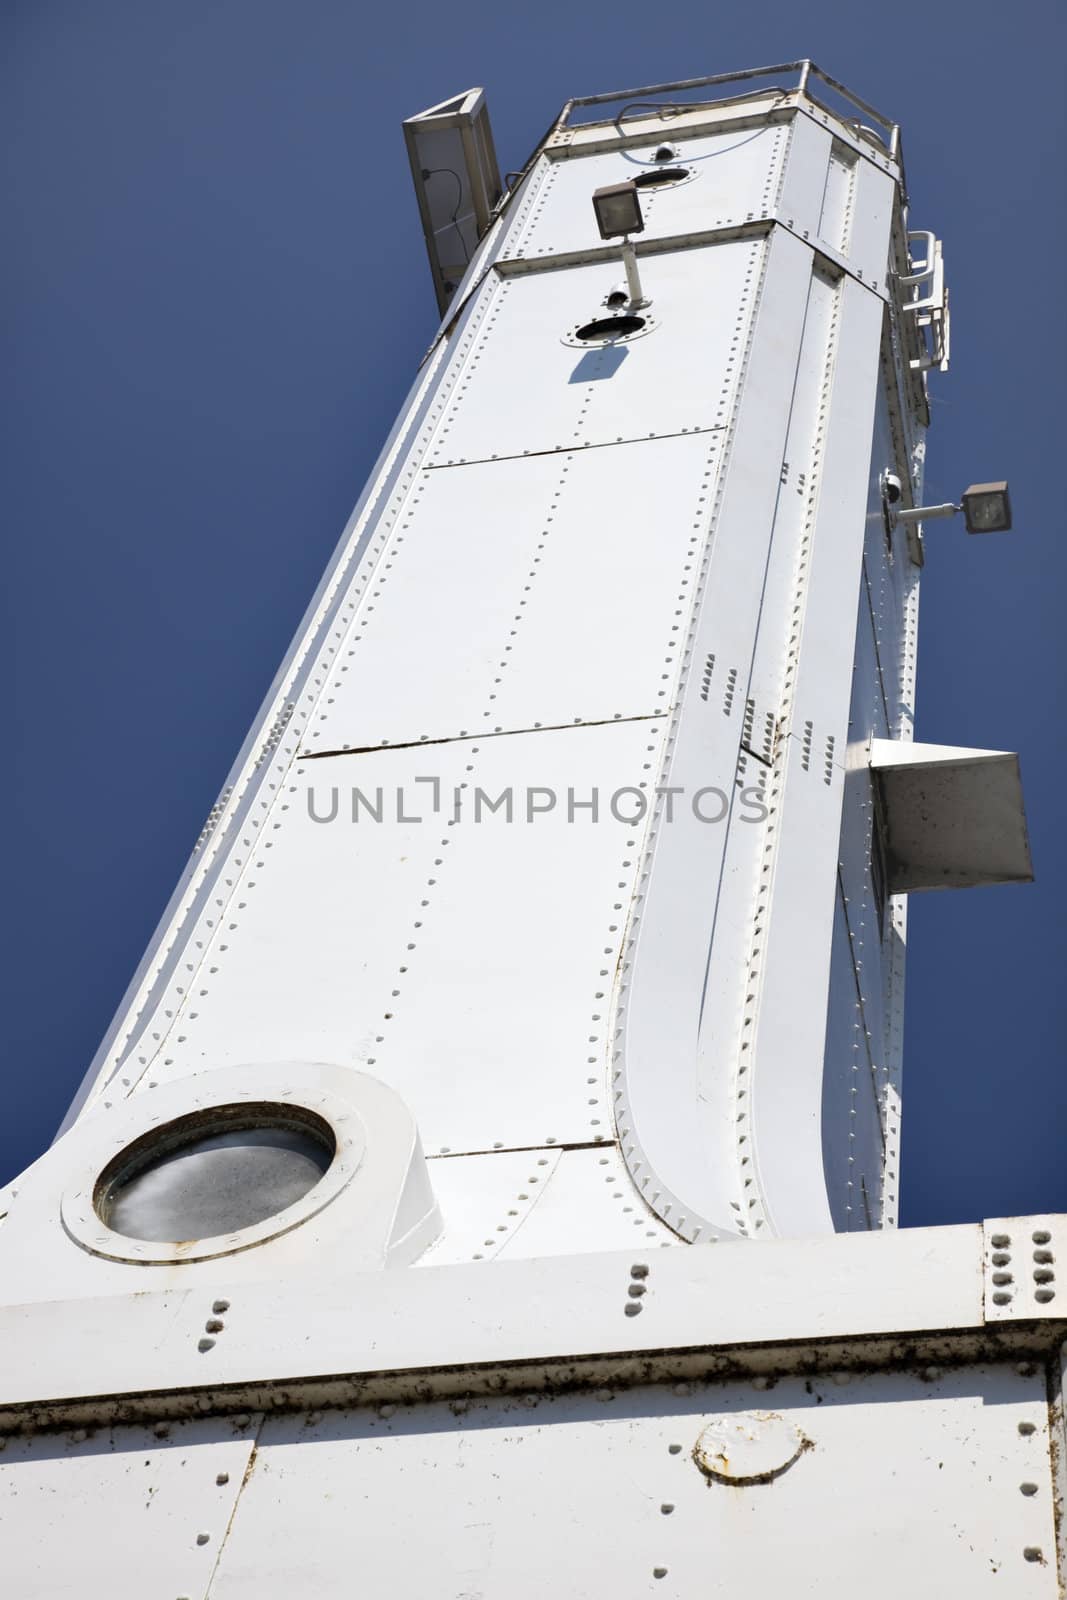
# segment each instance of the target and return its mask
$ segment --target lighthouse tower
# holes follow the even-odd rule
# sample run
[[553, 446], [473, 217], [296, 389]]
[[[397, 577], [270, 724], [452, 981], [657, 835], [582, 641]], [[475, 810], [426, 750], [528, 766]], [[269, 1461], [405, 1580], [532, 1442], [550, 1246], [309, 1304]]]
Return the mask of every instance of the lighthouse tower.
[[899, 129], [809, 62], [570, 102], [510, 188], [502, 188], [482, 92], [459, 95], [404, 124], [442, 326], [59, 1138], [5, 1193], [0, 1238], [0, 1523], [12, 1594], [200, 1600], [361, 1594], [434, 1600], [721, 1594], [1056, 1596], [1063, 1299], [1055, 1280], [1067, 1226], [1052, 1216], [896, 1234], [907, 894], [1030, 878], [1016, 757], [913, 742], [917, 607], [926, 525], [957, 511], [970, 534], [1011, 525], [1006, 484], [972, 484], [952, 506], [923, 506], [927, 388], [949, 364], [949, 314], [941, 242], [909, 221]]

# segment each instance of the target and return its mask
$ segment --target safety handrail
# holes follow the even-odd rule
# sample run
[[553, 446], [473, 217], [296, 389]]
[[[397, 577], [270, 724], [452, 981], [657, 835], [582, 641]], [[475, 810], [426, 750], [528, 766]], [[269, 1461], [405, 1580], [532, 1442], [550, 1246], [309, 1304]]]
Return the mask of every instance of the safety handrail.
[[813, 77], [842, 97], [854, 109], [872, 118], [886, 135], [889, 156], [896, 161], [899, 154], [899, 125], [886, 118], [873, 107], [809, 59], [673, 82], [642, 86], [621, 91], [573, 98], [563, 106], [554, 131], [561, 131], [569, 126], [572, 113], [578, 108], [606, 105], [621, 101], [638, 100], [648, 96], [738, 84], [764, 78], [796, 74], [795, 90], [810, 96], [809, 84]]

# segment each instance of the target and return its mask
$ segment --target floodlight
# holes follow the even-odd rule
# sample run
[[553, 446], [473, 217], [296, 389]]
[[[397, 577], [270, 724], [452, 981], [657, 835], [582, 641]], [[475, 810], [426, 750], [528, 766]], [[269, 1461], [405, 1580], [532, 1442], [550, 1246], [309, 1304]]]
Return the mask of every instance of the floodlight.
[[971, 534], [1010, 531], [1012, 524], [1007, 481], [970, 485], [962, 494], [962, 505], [967, 531]]
[[593, 195], [593, 205], [601, 237], [605, 239], [620, 238], [643, 230], [644, 226], [636, 184], [632, 179], [622, 183], [598, 188]]
[[911, 525], [964, 513], [967, 531], [972, 534], [1008, 531], [1013, 527], [1007, 481], [971, 485], [963, 493], [959, 504], [952, 502], [942, 504], [901, 509], [898, 504], [900, 493], [899, 480], [883, 473], [882, 484], [883, 510], [890, 528], [896, 523]]
[[622, 183], [599, 188], [592, 194], [593, 206], [601, 237], [608, 240], [620, 238], [622, 258], [626, 274], [630, 309], [644, 307], [649, 303], [643, 293], [636, 257], [635, 247], [629, 235], [643, 230], [644, 226], [636, 181], [630, 180]]

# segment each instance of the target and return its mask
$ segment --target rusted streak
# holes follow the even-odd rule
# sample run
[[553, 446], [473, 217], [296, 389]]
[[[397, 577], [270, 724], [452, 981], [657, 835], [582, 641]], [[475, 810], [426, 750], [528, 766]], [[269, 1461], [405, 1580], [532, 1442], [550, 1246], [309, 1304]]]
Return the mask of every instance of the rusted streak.
[[1067, 1476], [1067, 1457], [1065, 1453], [1067, 1426], [1061, 1357], [1067, 1357], [1067, 1345], [1059, 1355], [1053, 1354], [1047, 1367], [1048, 1429], [1048, 1443], [1054, 1531], [1058, 1573], [1062, 1585], [1067, 1593], [1067, 1506], [1065, 1502], [1065, 1480]]

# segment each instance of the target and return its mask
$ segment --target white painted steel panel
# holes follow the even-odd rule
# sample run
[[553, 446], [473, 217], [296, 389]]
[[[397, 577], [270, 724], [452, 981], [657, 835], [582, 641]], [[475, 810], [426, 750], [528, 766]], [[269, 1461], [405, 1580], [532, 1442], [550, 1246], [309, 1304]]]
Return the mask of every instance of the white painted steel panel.
[[856, 274], [868, 284], [884, 291], [888, 286], [889, 249], [897, 191], [893, 179], [868, 161], [862, 159], [856, 163], [854, 189], [851, 205], [847, 254]]
[[549, 457], [521, 458], [420, 474], [383, 563], [383, 573], [341, 638], [308, 743], [312, 752], [598, 721], [661, 712], [669, 705], [678, 668], [679, 614], [687, 605], [709, 518], [723, 434], [711, 432]]
[[[432, 1159], [431, 1180], [445, 1223], [444, 1235], [418, 1264], [428, 1266], [505, 1257], [512, 1260], [554, 1255], [642, 1248], [682, 1242], [646, 1208], [635, 1191], [616, 1145], [606, 1144], [589, 1149], [540, 1148], [521, 1152], [503, 1151]], [[590, 1097], [597, 1093], [599, 1078], [588, 1085]]]
[[[415, 781], [421, 774], [444, 774], [445, 783], [462, 779], [465, 746], [460, 743], [430, 762], [418, 748], [306, 765], [278, 794], [255, 848], [240, 854], [191, 940], [187, 958], [147, 1029], [131, 1067], [143, 1086], [205, 1068], [253, 1061], [312, 1060], [373, 1066], [376, 1039], [403, 954], [441, 851], [440, 829], [431, 818], [432, 789]], [[377, 825], [353, 795], [354, 789], [376, 804], [380, 788], [383, 822]], [[408, 797], [407, 822], [398, 820], [398, 792]]]
[[0, 1465], [0, 1536], [4, 1590], [14, 1600], [103, 1600], [142, 1600], [157, 1594], [199, 1600], [207, 1594], [252, 1452], [255, 1428], [222, 1418], [146, 1426], [127, 1426], [4, 1439]]
[[752, 291], [765, 247], [763, 240], [746, 240], [663, 254], [648, 262], [645, 278], [653, 330], [617, 347], [578, 348], [562, 341], [577, 326], [605, 313], [602, 301], [618, 280], [620, 266], [606, 263], [519, 275], [501, 281], [455, 392], [443, 415], [429, 456], [433, 465], [572, 449], [722, 426], [737, 377], [738, 353], [745, 341]]
[[[219, 1385], [280, 1384], [376, 1373], [455, 1385], [453, 1369], [489, 1369], [497, 1375], [510, 1364], [596, 1358], [611, 1366], [619, 1355], [658, 1352], [673, 1364], [694, 1349], [712, 1354], [737, 1346], [799, 1344], [921, 1333], [928, 1338], [983, 1329], [982, 1228], [972, 1225], [794, 1240], [762, 1240], [647, 1253], [633, 1251], [448, 1265], [417, 1271], [351, 1271], [335, 1257], [296, 1291], [290, 1273], [271, 1270], [274, 1247], [251, 1254], [264, 1277], [231, 1284], [234, 1262], [217, 1260], [214, 1292], [198, 1269], [169, 1269], [170, 1278], [199, 1285], [176, 1296], [160, 1270], [132, 1268], [140, 1293], [62, 1300], [66, 1278], [52, 1251], [39, 1253], [43, 1301], [0, 1308], [5, 1363], [0, 1371], [0, 1414], [18, 1406], [120, 1402], [160, 1390], [183, 1402]], [[206, 1356], [197, 1346], [214, 1293], [229, 1299], [225, 1335]], [[625, 1315], [633, 1264], [649, 1265], [641, 1316]], [[32, 1199], [32, 1223], [43, 1237], [41, 1206]], [[79, 1327], [79, 1341], [68, 1338], [72, 1321]]]
[[565, 1152], [560, 1148], [544, 1147], [519, 1151], [504, 1150], [434, 1157], [429, 1163], [431, 1180], [444, 1222], [443, 1236], [421, 1259], [419, 1266], [437, 1266], [495, 1258], [524, 1225]]
[[[508, 240], [507, 256], [533, 258], [591, 247], [600, 243], [591, 197], [598, 187], [621, 183], [668, 165], [687, 167], [695, 177], [683, 184], [640, 188], [640, 201], [644, 225], [641, 239], [663, 238], [738, 223], [769, 214], [773, 208], [779, 185], [783, 149], [789, 138], [789, 126], [782, 124], [678, 137], [669, 123], [647, 144], [587, 155], [578, 149], [566, 158], [554, 160], [532, 215], [519, 235]], [[655, 161], [655, 150], [665, 143], [677, 148], [677, 157], [668, 163]]]
[[[398, 950], [396, 993], [382, 1007], [393, 1014], [375, 1051], [374, 1070], [408, 1100], [430, 1152], [590, 1141], [614, 1138], [612, 1107], [604, 1083], [609, 1042], [610, 999], [622, 942], [625, 910], [636, 884], [644, 827], [630, 828], [611, 815], [611, 798], [618, 790], [650, 784], [661, 754], [664, 720], [656, 720], [484, 740], [470, 749], [470, 771], [456, 774], [494, 798], [510, 787], [518, 797], [513, 824], [500, 812], [441, 831], [446, 840], [407, 945]], [[596, 787], [600, 792], [600, 817], [576, 809], [569, 821], [567, 793], [585, 801]], [[533, 803], [553, 807], [527, 823], [524, 797], [532, 790], [546, 791]], [[621, 816], [633, 815], [640, 800], [629, 794], [617, 805]], [[595, 1091], [585, 1081], [592, 1075], [601, 1079]]]
[[[264, 1570], [281, 1591], [309, 1590], [324, 1599], [350, 1595], [353, 1573], [369, 1594], [538, 1600], [548, 1591], [583, 1597], [651, 1592], [688, 1598], [706, 1591], [710, 1576], [723, 1593], [854, 1596], [859, 1571], [868, 1600], [949, 1594], [1051, 1599], [1056, 1593], [1053, 1512], [1046, 1472], [1036, 1473], [1047, 1425], [1042, 1376], [1005, 1366], [964, 1369], [925, 1379], [908, 1372], [833, 1380], [783, 1378], [769, 1390], [742, 1383], [639, 1389], [435, 1406], [269, 1419], [210, 1591], [211, 1600], [260, 1596]], [[709, 1423], [767, 1436], [773, 1481], [738, 1484], [708, 1481], [692, 1454]], [[775, 1434], [798, 1440], [800, 1454], [782, 1466], [783, 1450]], [[1032, 1474], [1045, 1479], [1034, 1496], [1020, 1495], [1018, 1484]], [[1045, 1560], [1026, 1560], [1024, 1549], [1039, 1549]]]
[[810, 1233], [832, 1228], [822, 1170], [821, 1083], [843, 777], [842, 757], [846, 743], [853, 643], [839, 619], [853, 616], [861, 568], [883, 311], [882, 302], [848, 278], [842, 286], [836, 363], [829, 403], [817, 513], [812, 538], [809, 585], [796, 672], [796, 701], [835, 737], [835, 754], [815, 783], [804, 769], [802, 746], [788, 741], [781, 785], [781, 819], [773, 868], [773, 902], [767, 920], [763, 974], [752, 1044], [752, 1135], [768, 1226]]
[[[821, 1103], [821, 1128], [828, 1201], [835, 1228], [841, 1231], [855, 1231], [878, 1226], [885, 1154], [880, 1115], [880, 1076], [872, 1059], [872, 1046], [877, 1048], [881, 1040], [866, 1037], [870, 1024], [862, 1002], [845, 902], [839, 890], [835, 906]], [[882, 975], [875, 962], [876, 981]]]
[[[906, 640], [909, 563], [904, 539], [888, 542], [882, 508], [881, 475], [886, 469], [907, 470], [894, 457], [885, 377], [879, 385], [868, 493], [862, 579], [860, 587], [842, 807], [838, 893], [828, 1002], [823, 1097], [823, 1141], [829, 1199], [837, 1227], [880, 1225], [882, 1196], [895, 1195], [899, 1144], [892, 1138], [894, 1071], [900, 1048], [893, 1026], [901, 1011], [905, 901], [887, 905], [883, 870], [880, 894], [875, 889], [875, 817], [869, 758], [870, 738], [887, 736], [891, 717], [898, 726], [905, 703]], [[847, 1139], [834, 1136], [848, 1110]], [[848, 1167], [832, 1158], [848, 1144]]]
[[[175, 1018], [158, 1018], [158, 1057], [144, 1082], [161, 1081], [210, 1065], [263, 1060], [321, 1060], [365, 1066], [406, 1098], [430, 1152], [612, 1137], [610, 1103], [591, 1108], [584, 1079], [605, 1063], [608, 1003], [621, 940], [622, 914], [636, 881], [638, 833], [612, 816], [611, 799], [619, 789], [647, 785], [659, 756], [662, 718], [310, 762], [278, 802], [277, 820], [205, 930], [203, 964], [174, 997]], [[503, 810], [474, 820], [478, 788], [492, 801], [510, 787], [516, 797], [511, 823]], [[530, 788], [560, 796], [550, 814], [526, 815]], [[602, 797], [599, 820], [576, 806], [568, 821], [568, 791], [581, 803], [597, 788]], [[379, 824], [357, 800], [358, 821], [351, 821], [353, 788], [382, 811]], [[457, 790], [471, 802], [458, 824], [451, 815]], [[434, 788], [419, 777], [439, 782], [441, 813], [433, 813]], [[639, 795], [616, 803], [624, 816], [639, 804]], [[553, 996], [550, 1006], [531, 1002], [537, 994]]]
[[826, 179], [817, 231], [819, 240], [834, 251], [846, 256], [849, 250], [859, 159], [855, 152], [839, 140], [834, 139], [826, 171]]
[[830, 132], [805, 115], [799, 113], [792, 122], [777, 208], [779, 217], [787, 226], [807, 238], [814, 240], [819, 236], [832, 142]]
[[[721, 1086], [700, 1080], [698, 1046], [727, 828], [697, 819], [690, 804], [681, 804], [673, 822], [662, 821], [652, 843], [647, 892], [631, 932], [633, 951], [623, 993], [620, 1130], [632, 1173], [656, 1210], [677, 1226], [734, 1231], [739, 1205], [734, 1119], [722, 1114]], [[772, 243], [716, 518], [714, 536], [689, 643], [690, 681], [679, 715], [666, 783], [683, 787], [689, 797], [709, 785], [734, 798], [736, 825], [760, 832], [755, 810], [743, 814], [735, 789], [747, 681], [759, 623], [812, 269], [812, 252], [789, 234], [778, 233]], [[707, 701], [698, 689], [711, 671]]]
[[683, 1240], [664, 1226], [636, 1192], [617, 1146], [565, 1151], [538, 1202], [519, 1231], [506, 1245], [503, 1252], [509, 1259], [608, 1250], [648, 1251], [665, 1245], [680, 1246]]
[[900, 475], [907, 465], [897, 459], [888, 410], [888, 379], [879, 385], [864, 554], [864, 576], [870, 610], [873, 617], [876, 649], [886, 693], [890, 732], [884, 736], [895, 737], [902, 711], [909, 588], [915, 571], [909, 558], [906, 526], [897, 522], [890, 541], [886, 532], [879, 478], [882, 471], [893, 471]]
[[822, 779], [829, 730], [818, 708], [797, 700], [794, 691], [802, 616], [807, 599], [812, 534], [821, 483], [826, 408], [838, 357], [837, 334], [841, 282], [816, 269], [810, 278], [770, 541], [751, 658], [739, 679], [745, 699], [747, 733], [743, 733], [745, 783], [761, 783], [768, 814], [765, 827], [731, 826], [727, 829], [712, 942], [708, 953], [698, 1052], [698, 1076], [703, 1085], [715, 1085], [715, 1114], [734, 1136], [732, 1208], [747, 1228], [758, 1216], [746, 1105], [756, 998], [773, 879], [769, 870], [776, 835], [779, 774], [789, 740], [801, 751], [801, 767], [812, 785]]
[[[201, 971], [189, 983], [173, 1022], [162, 1019], [156, 1082], [207, 1065], [261, 1059], [324, 1060], [366, 1065], [407, 1097], [430, 1150], [537, 1143], [609, 1132], [611, 1117], [585, 1112], [577, 1078], [563, 1102], [548, 1092], [549, 1070], [564, 1077], [603, 1056], [608, 992], [621, 936], [617, 903], [626, 904], [637, 868], [631, 830], [610, 814], [615, 791], [648, 783], [659, 751], [660, 720], [363, 755], [312, 763], [279, 801], [278, 821], [211, 922]], [[514, 822], [473, 806], [479, 786], [491, 802], [510, 787], [516, 796]], [[529, 787], [560, 796], [553, 813], [525, 821]], [[453, 795], [459, 785], [469, 785], [470, 821], [452, 826]], [[357, 801], [359, 821], [351, 821], [353, 789], [383, 811], [379, 825]], [[599, 821], [578, 806], [597, 788], [602, 796]], [[530, 1008], [531, 992], [552, 993], [552, 1006]], [[442, 813], [433, 815], [434, 789], [419, 777], [439, 781]], [[569, 790], [577, 803], [568, 822]]]

